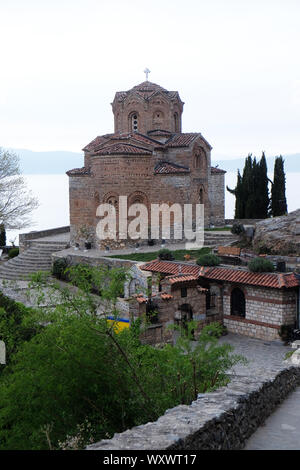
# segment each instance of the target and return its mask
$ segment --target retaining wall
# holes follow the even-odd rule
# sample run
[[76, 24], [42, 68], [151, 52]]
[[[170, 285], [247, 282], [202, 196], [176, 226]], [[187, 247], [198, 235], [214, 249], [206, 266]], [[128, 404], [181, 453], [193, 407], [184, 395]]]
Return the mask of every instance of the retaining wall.
[[262, 379], [255, 376], [247, 376], [233, 377], [229, 385], [212, 393], [200, 394], [197, 400], [189, 406], [181, 405], [169, 410], [155, 422], [136, 427], [120, 434], [116, 434], [112, 439], [103, 440], [86, 448], [90, 450], [235, 450], [242, 449], [246, 441], [274, 410], [278, 404], [284, 400], [290, 391], [300, 384], [300, 368], [288, 366], [283, 366], [280, 370], [274, 371]]
[[37, 238], [40, 238], [63, 233], [67, 233], [70, 232], [70, 226], [65, 226], [56, 228], [52, 229], [48, 229], [39, 231], [33, 231], [28, 233], [20, 234], [19, 237], [19, 243], [20, 251], [22, 251], [30, 245], [30, 241]]

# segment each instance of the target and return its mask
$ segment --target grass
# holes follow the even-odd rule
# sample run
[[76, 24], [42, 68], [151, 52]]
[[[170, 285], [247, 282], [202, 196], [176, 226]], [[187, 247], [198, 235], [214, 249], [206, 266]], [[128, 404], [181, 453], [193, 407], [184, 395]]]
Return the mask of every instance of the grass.
[[[116, 258], [135, 261], [141, 261], [146, 262], [151, 261], [158, 258], [158, 251], [141, 253], [143, 252], [137, 252], [129, 254], [121, 255], [113, 255], [109, 257]], [[171, 251], [176, 261], [186, 261], [184, 257], [185, 254], [190, 254], [192, 259], [193, 258], [197, 259], [200, 255], [206, 254], [211, 252], [211, 248], [205, 247], [198, 250], [183, 250], [185, 249]]]

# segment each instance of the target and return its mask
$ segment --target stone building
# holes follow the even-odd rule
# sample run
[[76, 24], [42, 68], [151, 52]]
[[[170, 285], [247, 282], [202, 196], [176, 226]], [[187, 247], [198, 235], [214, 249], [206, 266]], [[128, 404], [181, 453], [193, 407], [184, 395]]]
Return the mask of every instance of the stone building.
[[[84, 168], [68, 170], [69, 182], [71, 238], [72, 245], [83, 239], [92, 243], [93, 247], [102, 249], [107, 245], [114, 249], [128, 244], [129, 240], [121, 240], [116, 243], [105, 240], [100, 241], [96, 235], [96, 227], [100, 219], [96, 214], [98, 206], [103, 203], [113, 206], [118, 214], [120, 196], [127, 196], [128, 207], [136, 203], [142, 203], [147, 207], [150, 215], [150, 205], [166, 203], [169, 207], [173, 204], [202, 203], [205, 209], [204, 216], [206, 226], [224, 224], [224, 170], [211, 167], [211, 146], [200, 132], [182, 133], [182, 121], [183, 103], [177, 91], [169, 91], [156, 84], [146, 81], [129, 90], [116, 93], [112, 105], [114, 120], [114, 133], [98, 136], [84, 148]], [[117, 240], [119, 228], [118, 224], [117, 229]]]
[[[299, 292], [300, 282], [298, 277], [293, 273], [253, 273], [244, 269], [231, 267], [200, 267], [194, 264], [155, 260], [140, 267], [152, 275], [152, 287], [151, 302], [158, 311], [156, 321], [146, 332], [146, 341], [152, 343], [173, 342], [173, 333], [167, 326], [176, 323], [184, 327], [187, 321], [193, 319], [199, 321], [199, 331], [204, 325], [217, 321], [225, 325], [228, 331], [269, 341], [279, 339], [279, 332], [281, 325], [292, 325], [299, 328]], [[145, 295], [141, 294], [136, 297], [132, 310], [135, 316], [145, 315], [150, 300]]]

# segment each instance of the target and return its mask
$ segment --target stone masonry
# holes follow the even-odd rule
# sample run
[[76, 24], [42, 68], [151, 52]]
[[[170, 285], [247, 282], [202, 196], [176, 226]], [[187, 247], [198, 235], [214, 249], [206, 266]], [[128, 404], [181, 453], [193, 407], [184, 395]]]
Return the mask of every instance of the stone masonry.
[[[205, 227], [211, 224], [224, 224], [224, 171], [211, 166], [211, 146], [200, 133], [181, 133], [181, 119], [183, 104], [177, 91], [168, 91], [158, 85], [146, 81], [125, 92], [117, 92], [112, 104], [115, 126], [114, 133], [97, 137], [85, 147], [84, 168], [68, 170], [70, 202], [71, 245], [80, 244], [82, 240], [92, 243], [93, 247], [103, 249], [106, 245], [113, 249], [127, 244], [128, 238], [121, 239], [119, 231], [120, 227], [117, 219], [116, 234], [118, 244], [111, 240], [99, 240], [96, 235], [96, 226], [104, 215], [96, 212], [99, 205], [105, 203], [119, 216], [120, 208], [119, 196], [126, 196], [128, 208], [137, 203], [144, 204], [148, 210], [148, 225], [157, 225], [150, 218], [150, 204], [165, 204], [169, 207], [175, 203], [179, 204], [183, 211], [184, 204], [204, 204]], [[125, 212], [129, 222], [135, 217]], [[175, 223], [171, 212], [171, 226]], [[191, 219], [195, 221], [195, 212]], [[177, 240], [182, 239], [181, 233]]]

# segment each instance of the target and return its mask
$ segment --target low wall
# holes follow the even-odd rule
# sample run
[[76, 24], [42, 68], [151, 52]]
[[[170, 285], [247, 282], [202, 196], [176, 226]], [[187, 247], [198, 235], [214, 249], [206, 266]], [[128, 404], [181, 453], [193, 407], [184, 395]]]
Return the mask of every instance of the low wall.
[[219, 389], [212, 393], [200, 394], [196, 400], [190, 406], [181, 405], [169, 410], [155, 422], [139, 426], [120, 434], [116, 434], [112, 439], [101, 441], [87, 447], [88, 450], [235, 450], [243, 448], [246, 441], [274, 410], [278, 404], [284, 400], [290, 391], [300, 384], [300, 367], [282, 366], [279, 370], [270, 372], [269, 376], [262, 378], [254, 376], [233, 376], [228, 386]]
[[87, 252], [79, 251], [75, 251], [70, 249], [57, 252], [52, 254], [53, 262], [57, 259], [63, 258], [67, 258], [70, 265], [75, 265], [80, 263], [85, 264], [91, 266], [99, 266], [101, 265], [115, 267], [121, 267], [130, 268], [138, 263], [135, 261], [127, 260], [96, 255], [95, 253], [91, 254], [91, 251]]
[[19, 237], [19, 243], [20, 251], [22, 251], [30, 245], [30, 240], [37, 239], [35, 238], [40, 238], [63, 233], [67, 233], [70, 232], [70, 226], [64, 226], [56, 228], [52, 229], [48, 229], [39, 231], [33, 231], [28, 233], [20, 234]]
[[240, 223], [244, 225], [254, 225], [259, 222], [266, 219], [225, 219], [225, 225], [232, 225], [235, 223]]

